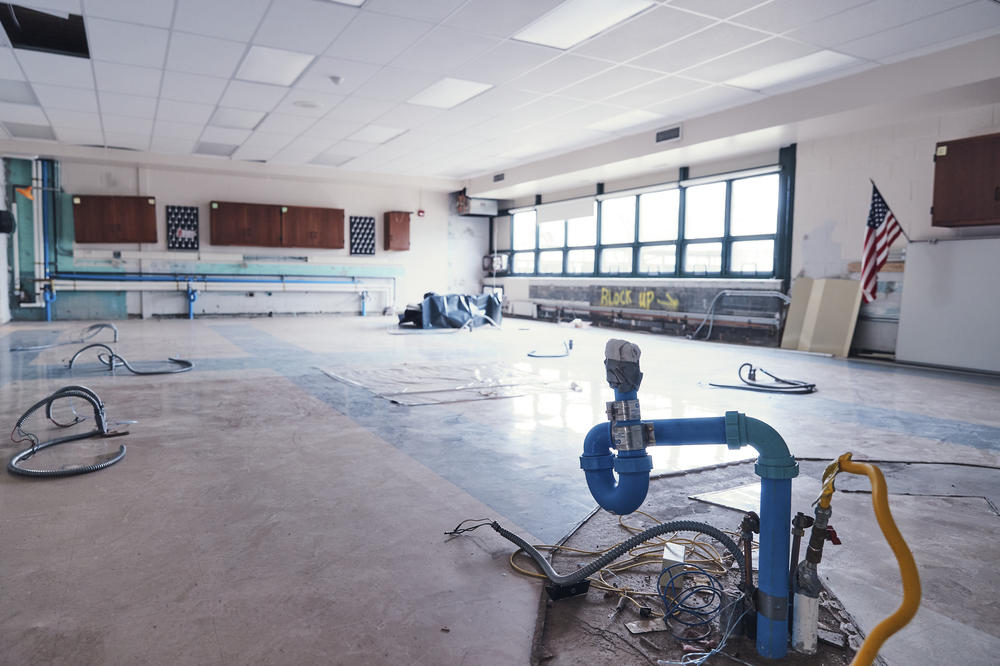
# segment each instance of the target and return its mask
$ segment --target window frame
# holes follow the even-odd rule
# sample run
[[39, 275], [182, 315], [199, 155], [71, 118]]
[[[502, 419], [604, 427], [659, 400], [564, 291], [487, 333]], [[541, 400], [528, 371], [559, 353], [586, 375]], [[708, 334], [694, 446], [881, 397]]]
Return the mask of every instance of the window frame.
[[[513, 235], [514, 231], [513, 214], [534, 210], [534, 206], [508, 211], [511, 216], [508, 273], [511, 277], [541, 277], [667, 279], [701, 278], [748, 279], [788, 279], [781, 261], [790, 255], [791, 233], [791, 210], [787, 203], [794, 184], [794, 153], [789, 161], [783, 148], [778, 164], [710, 177], [698, 178], [696, 182], [686, 181], [686, 169], [682, 169], [682, 179], [676, 182], [629, 192], [600, 194], [595, 197], [595, 243], [591, 245], [569, 245], [568, 220], [563, 220], [563, 245], [559, 247], [539, 248], [540, 231], [537, 219], [535, 225], [535, 243], [533, 249], [514, 250]], [[774, 233], [738, 235], [731, 234], [733, 182], [771, 175], [778, 174], [777, 217]], [[725, 182], [725, 213], [723, 235], [718, 237], [685, 239], [686, 191], [691, 187], [715, 182]], [[641, 195], [654, 192], [678, 189], [676, 239], [640, 242]], [[606, 244], [601, 242], [604, 200], [628, 197], [634, 198], [634, 217], [631, 242], [612, 243]], [[732, 243], [756, 240], [773, 240], [773, 257], [771, 270], [751, 273], [731, 269]], [[698, 272], [685, 270], [688, 248], [694, 244], [721, 243], [720, 271]], [[640, 271], [639, 258], [643, 247], [674, 246], [675, 257], [674, 270], [669, 273], [652, 273]], [[616, 248], [632, 248], [632, 270], [621, 272], [602, 272], [600, 267], [602, 251]], [[594, 264], [590, 273], [568, 273], [568, 252], [572, 250], [593, 250]], [[543, 273], [539, 271], [539, 253], [557, 251], [562, 251], [562, 271], [558, 273]], [[530, 273], [514, 273], [513, 268], [513, 255], [520, 252], [535, 252], [534, 271]]]

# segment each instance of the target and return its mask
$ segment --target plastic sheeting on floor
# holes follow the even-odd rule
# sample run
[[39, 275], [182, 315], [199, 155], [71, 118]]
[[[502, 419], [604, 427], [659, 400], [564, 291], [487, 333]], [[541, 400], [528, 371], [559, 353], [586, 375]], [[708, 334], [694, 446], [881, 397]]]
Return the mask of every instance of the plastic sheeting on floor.
[[500, 298], [495, 294], [486, 294], [472, 295], [456, 294], [440, 295], [433, 293], [426, 293], [420, 305], [408, 305], [404, 313], [398, 317], [400, 326], [409, 325], [422, 329], [441, 328], [461, 328], [467, 326], [477, 327], [489, 323], [499, 326], [502, 318]]
[[526, 395], [576, 390], [575, 385], [567, 381], [550, 381], [532, 372], [501, 364], [427, 364], [403, 363], [398, 365], [360, 368], [356, 367], [322, 368], [323, 372], [330, 377], [368, 390], [380, 397], [402, 405], [415, 406], [514, 397]]

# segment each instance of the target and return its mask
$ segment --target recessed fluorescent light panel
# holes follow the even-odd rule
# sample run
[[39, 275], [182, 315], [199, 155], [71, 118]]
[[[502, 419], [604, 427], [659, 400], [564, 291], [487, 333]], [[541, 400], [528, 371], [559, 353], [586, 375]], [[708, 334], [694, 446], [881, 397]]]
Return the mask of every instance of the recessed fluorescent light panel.
[[616, 0], [612, 3], [605, 0], [568, 0], [521, 31], [513, 36], [514, 39], [562, 49], [567, 49], [631, 17], [655, 4], [649, 0]]
[[613, 132], [623, 130], [633, 126], [659, 119], [663, 119], [661, 115], [642, 110], [633, 110], [586, 126], [586, 129], [605, 132]]
[[198, 142], [194, 152], [198, 154], [228, 157], [232, 155], [239, 146], [236, 145], [208, 142]]
[[241, 129], [254, 129], [264, 117], [266, 113], [259, 111], [253, 111], [220, 107], [216, 110], [211, 119], [209, 124], [217, 127]]
[[383, 143], [403, 133], [404, 129], [374, 125], [368, 125], [349, 137], [350, 140], [369, 143]]
[[491, 84], [446, 77], [433, 84], [408, 100], [408, 103], [445, 109], [451, 108], [493, 87]]
[[56, 138], [50, 126], [11, 122], [4, 122], [3, 124], [8, 133], [14, 138], [21, 139], [34, 139], [55, 140]]
[[293, 83], [313, 60], [314, 56], [307, 54], [260, 46], [252, 46], [243, 61], [237, 73], [236, 78], [247, 81], [257, 82], [287, 86]]
[[824, 50], [806, 56], [774, 65], [728, 80], [725, 84], [752, 90], [761, 90], [819, 75], [831, 71], [842, 68], [857, 62], [856, 58], [828, 50]]
[[40, 105], [33, 91], [27, 82], [15, 80], [0, 80], [0, 102], [29, 105]]
[[336, 4], [341, 4], [350, 6], [359, 7], [363, 5], [366, 0], [327, 0]]

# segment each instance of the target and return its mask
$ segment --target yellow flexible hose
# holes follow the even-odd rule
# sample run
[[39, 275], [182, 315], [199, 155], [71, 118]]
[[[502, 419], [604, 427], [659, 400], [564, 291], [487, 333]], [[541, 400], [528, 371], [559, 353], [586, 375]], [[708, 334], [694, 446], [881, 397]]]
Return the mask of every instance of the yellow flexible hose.
[[[883, 643], [912, 619], [919, 606], [921, 595], [920, 579], [912, 554], [898, 529], [890, 510], [885, 479], [880, 469], [876, 466], [851, 460], [852, 453], [844, 453], [835, 463], [839, 471], [868, 476], [872, 487], [872, 500], [877, 521], [898, 562], [903, 586], [903, 599], [897, 610], [883, 620], [869, 633], [850, 666], [871, 666]], [[829, 507], [829, 498], [833, 491], [833, 472], [830, 476], [828, 491], [825, 474], [823, 497]]]

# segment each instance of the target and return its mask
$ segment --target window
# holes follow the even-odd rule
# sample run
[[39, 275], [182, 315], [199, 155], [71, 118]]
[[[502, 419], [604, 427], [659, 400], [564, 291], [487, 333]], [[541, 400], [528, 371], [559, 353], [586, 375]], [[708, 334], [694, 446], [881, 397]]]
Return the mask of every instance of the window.
[[604, 200], [601, 205], [601, 244], [608, 245], [630, 243], [635, 242], [635, 196], [629, 196]]
[[[509, 240], [502, 248], [511, 250], [511, 274], [533, 275], [669, 277], [775, 277], [778, 257], [787, 255], [789, 240], [782, 232], [781, 203], [787, 181], [778, 170], [766, 168], [713, 180], [707, 178], [689, 186], [679, 183], [626, 195], [612, 194], [595, 202], [593, 215], [562, 220], [537, 219], [534, 209], [512, 214], [509, 226], [499, 227]], [[566, 215], [583, 212], [578, 208]]]

